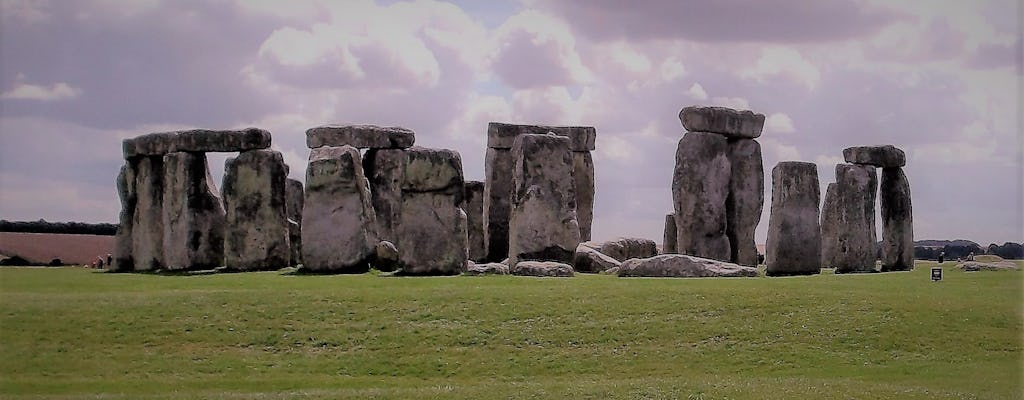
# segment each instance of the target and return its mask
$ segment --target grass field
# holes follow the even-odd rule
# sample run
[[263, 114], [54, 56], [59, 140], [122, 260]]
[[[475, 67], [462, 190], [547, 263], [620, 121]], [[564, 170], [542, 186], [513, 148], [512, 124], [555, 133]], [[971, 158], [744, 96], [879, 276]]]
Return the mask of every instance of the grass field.
[[193, 276], [109, 274], [74, 268], [0, 268], [0, 398], [168, 398], [523, 398], [752, 399], [788, 398], [1021, 399], [1023, 386], [1022, 343], [1024, 271], [962, 273], [946, 262], [943, 282], [929, 282], [927, 261], [912, 272], [862, 275], [723, 279], [629, 279], [584, 274], [570, 279], [501, 277], [384, 278], [369, 274], [354, 276], [294, 276], [274, 272]]

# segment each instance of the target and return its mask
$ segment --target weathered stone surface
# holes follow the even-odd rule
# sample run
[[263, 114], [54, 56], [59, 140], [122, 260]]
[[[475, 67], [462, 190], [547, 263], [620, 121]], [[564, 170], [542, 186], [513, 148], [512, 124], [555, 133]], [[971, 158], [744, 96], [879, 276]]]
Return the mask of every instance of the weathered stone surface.
[[469, 257], [473, 262], [481, 262], [486, 259], [487, 251], [484, 239], [484, 217], [483, 213], [484, 195], [484, 182], [478, 181], [466, 181], [465, 186], [463, 208], [467, 215], [467, 226]]
[[546, 261], [519, 261], [511, 271], [512, 275], [523, 276], [546, 277], [570, 277], [574, 276], [574, 272], [573, 267], [565, 263]]
[[512, 151], [515, 164], [512, 172], [513, 186], [509, 227], [509, 261], [511, 266], [525, 260], [554, 261], [571, 263], [577, 246], [580, 242], [580, 233], [576, 213], [576, 203], [572, 172], [572, 161], [568, 138], [552, 135], [527, 134], [518, 136]]
[[899, 271], [912, 270], [914, 266], [914, 240], [911, 192], [909, 182], [901, 168], [883, 168], [882, 173], [880, 192], [880, 203], [882, 223], [882, 271]]
[[404, 164], [403, 180], [401, 188], [403, 192], [429, 192], [444, 191], [457, 197], [460, 204], [464, 189], [464, 181], [461, 157], [459, 153], [453, 150], [413, 147], [406, 150], [407, 160]]
[[874, 207], [878, 183], [875, 167], [864, 165], [838, 164], [835, 169], [836, 179], [835, 195], [830, 198], [826, 195], [826, 201], [832, 200], [836, 204], [827, 204], [822, 208], [829, 209], [829, 218], [821, 220], [834, 225], [824, 228], [823, 232], [828, 232], [834, 236], [822, 239], [822, 243], [828, 243], [830, 259], [822, 259], [822, 263], [834, 268], [836, 273], [875, 272], [876, 250], [875, 218]]
[[271, 144], [271, 134], [267, 131], [256, 127], [236, 130], [213, 130], [201, 129], [153, 133], [127, 139], [122, 142], [123, 154], [126, 159], [141, 156], [160, 156], [174, 152], [236, 152], [269, 148]]
[[400, 265], [400, 256], [398, 250], [394, 244], [388, 241], [381, 241], [376, 245], [375, 252], [375, 259], [372, 263], [377, 270], [386, 272], [395, 271]]
[[134, 261], [134, 271], [145, 271], [162, 268], [163, 250], [163, 211], [164, 169], [163, 156], [147, 156], [137, 159], [135, 180], [136, 206], [132, 222], [133, 229], [132, 236], [132, 253]]
[[286, 213], [289, 223], [290, 264], [292, 267], [302, 263], [301, 258], [301, 224], [304, 194], [304, 190], [302, 182], [292, 179], [286, 179]]
[[253, 150], [240, 153], [237, 157], [228, 159], [225, 164], [225, 173], [223, 181], [223, 196], [227, 219], [224, 243], [224, 266], [233, 270], [275, 270], [290, 265], [291, 251], [287, 218], [286, 192], [287, 168], [280, 152], [269, 150]]
[[579, 272], [594, 273], [601, 272], [613, 268], [618, 267], [622, 262], [600, 252], [598, 244], [591, 242], [584, 242], [577, 246], [572, 265], [575, 270]]
[[1020, 269], [1014, 262], [1010, 261], [990, 262], [991, 263], [972, 261], [966, 261], [956, 265], [956, 268], [961, 269], [967, 272], [988, 271], [1016, 270]]
[[414, 131], [399, 127], [384, 127], [373, 125], [325, 125], [308, 129], [306, 133], [306, 142], [309, 149], [327, 146], [350, 146], [358, 148], [372, 148], [383, 149], [406, 148], [413, 146], [415, 139]]
[[130, 271], [134, 269], [134, 260], [132, 254], [132, 245], [133, 217], [135, 213], [136, 203], [136, 192], [135, 187], [136, 183], [134, 162], [127, 161], [121, 168], [116, 181], [119, 199], [122, 207], [119, 216], [119, 223], [112, 252], [114, 264], [107, 267], [110, 271]]
[[595, 194], [595, 173], [593, 159], [590, 152], [572, 152], [573, 160], [573, 177], [576, 194], [576, 199], [577, 217], [580, 228], [580, 235], [582, 241], [591, 240], [591, 235]]
[[726, 262], [679, 254], [664, 254], [648, 258], [627, 260], [618, 268], [618, 277], [676, 277], [680, 278], [701, 277], [755, 277], [759, 275], [756, 268], [743, 266]]
[[718, 134], [703, 132], [687, 132], [678, 142], [672, 186], [672, 190], [677, 229], [677, 251], [681, 254], [726, 261], [732, 256], [729, 239], [726, 233], [726, 202], [729, 192], [729, 185], [731, 174], [731, 164], [728, 157], [728, 144], [726, 138]]
[[468, 247], [467, 216], [461, 207], [465, 188], [460, 154], [451, 150], [414, 147], [406, 150], [407, 159], [403, 176], [401, 217], [396, 233], [402, 273], [414, 275], [454, 275], [466, 270], [468, 258]]
[[822, 268], [833, 268], [832, 264], [835, 257], [838, 246], [839, 235], [836, 229], [841, 227], [839, 220], [840, 212], [839, 208], [841, 204], [838, 199], [838, 187], [836, 183], [829, 183], [827, 187], [821, 211], [820, 227], [822, 248]]
[[511, 211], [512, 177], [511, 171], [515, 168], [511, 150], [503, 149], [487, 148], [485, 155], [484, 223], [485, 241], [487, 248], [487, 260], [493, 262], [507, 258], [509, 247], [509, 219]]
[[844, 149], [843, 153], [845, 161], [856, 164], [863, 164], [886, 168], [895, 167], [901, 167], [905, 166], [906, 160], [905, 153], [900, 149], [892, 145], [878, 145], [874, 146], [864, 146], [852, 147]]
[[378, 242], [376, 231], [376, 218], [372, 207], [368, 184], [363, 171], [358, 150], [350, 146], [322, 147], [311, 150], [306, 175], [306, 187], [302, 223], [302, 245], [303, 269], [313, 272], [361, 273], [369, 270], [369, 264], [375, 256]]
[[663, 239], [662, 250], [662, 254], [674, 254], [678, 253], [677, 246], [678, 242], [677, 237], [677, 228], [675, 220], [675, 213], [671, 213], [666, 215], [665, 219]]
[[369, 184], [373, 207], [376, 213], [377, 233], [380, 240], [385, 240], [394, 243], [397, 239], [394, 232], [401, 218], [402, 185], [407, 157], [403, 149], [371, 149], [366, 151], [363, 160], [363, 165]]
[[163, 214], [164, 233], [163, 240], [163, 268], [169, 270], [194, 270], [219, 268], [224, 262], [225, 211], [209, 170], [205, 153], [174, 152], [163, 155], [164, 173]]
[[467, 270], [464, 274], [467, 275], [507, 275], [510, 273], [509, 268], [507, 265], [499, 263], [487, 263], [477, 264], [470, 261]]
[[758, 254], [754, 237], [755, 231], [761, 217], [764, 200], [764, 173], [760, 146], [757, 141], [750, 139], [734, 139], [728, 141], [728, 156], [731, 167], [728, 196], [726, 202], [726, 234], [729, 239], [731, 252], [730, 261], [739, 265], [758, 266]]
[[646, 258], [658, 255], [656, 242], [650, 239], [640, 238], [621, 237], [600, 243], [586, 242], [591, 246], [596, 246], [600, 252], [613, 258], [621, 262], [631, 258]]
[[821, 259], [821, 241], [819, 223], [819, 204], [820, 192], [816, 165], [812, 163], [789, 161], [783, 161], [774, 167], [772, 173], [772, 202], [766, 247], [766, 276], [803, 275], [820, 273]]
[[748, 110], [741, 111], [723, 107], [689, 106], [683, 108], [679, 114], [679, 119], [686, 130], [692, 132], [711, 132], [737, 138], [756, 138], [761, 135], [765, 119], [764, 114], [758, 114]]
[[596, 149], [596, 131], [595, 127], [577, 126], [553, 126], [513, 124], [490, 122], [488, 126], [488, 148], [511, 149], [517, 136], [524, 134], [543, 134], [552, 133], [570, 138], [570, 151], [579, 152], [588, 152]]

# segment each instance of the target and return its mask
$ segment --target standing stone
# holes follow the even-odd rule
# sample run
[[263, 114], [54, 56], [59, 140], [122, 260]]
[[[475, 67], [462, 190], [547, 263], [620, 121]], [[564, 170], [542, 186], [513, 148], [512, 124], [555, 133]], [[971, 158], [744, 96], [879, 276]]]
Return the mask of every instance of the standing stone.
[[226, 161], [223, 183], [223, 195], [227, 218], [224, 251], [226, 268], [236, 270], [275, 270], [290, 265], [289, 225], [287, 220], [286, 191], [287, 168], [280, 152], [269, 150], [254, 150], [244, 152]]
[[404, 149], [368, 149], [365, 154], [363, 160], [363, 167], [370, 186], [370, 191], [373, 207], [376, 213], [378, 239], [396, 243], [395, 230], [401, 218], [402, 187], [404, 169], [407, 156]]
[[162, 156], [146, 156], [138, 158], [135, 180], [136, 206], [132, 222], [132, 253], [135, 271], [147, 271], [162, 268], [163, 252], [163, 237], [164, 233], [163, 222], [164, 165]]
[[733, 139], [728, 142], [728, 156], [731, 167], [731, 174], [729, 184], [729, 192], [726, 202], [726, 233], [730, 243], [730, 262], [747, 266], [758, 266], [758, 254], [754, 237], [755, 231], [761, 217], [764, 199], [764, 189], [763, 166], [760, 146], [757, 141], [750, 139]]
[[121, 168], [116, 181], [119, 199], [122, 206], [119, 216], [119, 223], [115, 238], [114, 248], [112, 252], [114, 264], [107, 268], [113, 271], [130, 271], [134, 269], [134, 263], [132, 253], [133, 217], [136, 208], [135, 171], [134, 162], [128, 160]]
[[837, 183], [829, 183], [827, 187], [821, 212], [820, 228], [822, 245], [822, 267], [834, 268], [833, 264], [838, 245], [838, 236], [836, 229], [842, 229], [839, 219], [840, 214], [837, 188]]
[[883, 231], [882, 258], [882, 271], [905, 271], [914, 269], [914, 242], [911, 194], [909, 182], [901, 168], [883, 168], [880, 191], [881, 195], [880, 202]]
[[375, 214], [372, 207], [368, 184], [363, 171], [358, 150], [350, 146], [322, 147], [311, 150], [306, 175], [306, 187], [301, 226], [303, 269], [312, 272], [362, 273], [368, 271], [369, 265], [376, 253], [377, 239]]
[[577, 246], [580, 242], [580, 233], [576, 213], [575, 187], [572, 174], [573, 162], [569, 149], [570, 139], [554, 135], [525, 134], [516, 138], [512, 152], [515, 163], [512, 174], [513, 178], [512, 207], [509, 225], [509, 265], [514, 266], [523, 260], [552, 261], [571, 264]]
[[731, 173], [730, 161], [728, 156], [729, 148], [726, 138], [718, 134], [702, 132], [687, 132], [678, 142], [672, 186], [672, 190], [677, 228], [677, 251], [682, 254], [725, 261], [731, 260], [730, 242], [726, 232], [727, 225], [726, 202], [728, 196]]
[[186, 270], [211, 269], [221, 267], [224, 257], [225, 211], [209, 170], [206, 153], [175, 152], [163, 155], [164, 171], [163, 216], [164, 231], [163, 242], [163, 268], [170, 270]]
[[819, 225], [819, 205], [820, 191], [816, 164], [804, 162], [786, 161], [776, 165], [772, 172], [772, 202], [766, 249], [766, 276], [803, 275], [820, 273], [821, 257], [821, 241]]
[[413, 147], [406, 150], [407, 160], [404, 165], [402, 189], [401, 218], [396, 230], [399, 263], [403, 274], [418, 275], [452, 275], [464, 272], [468, 265], [468, 249], [467, 216], [461, 207], [465, 189], [461, 158], [458, 152], [451, 150]]
[[511, 210], [510, 199], [512, 191], [512, 172], [514, 165], [511, 149], [487, 148], [485, 156], [485, 163], [484, 226], [485, 240], [487, 248], [487, 262], [498, 262], [508, 257], [509, 243], [509, 219]]
[[582, 241], [586, 241], [591, 240], [591, 234], [595, 193], [595, 175], [593, 159], [590, 152], [573, 151], [573, 180], [575, 184], [577, 216], [580, 228], [580, 236]]
[[678, 253], [677, 248], [677, 229], [674, 212], [666, 215], [665, 219], [663, 239], [662, 250], [662, 254], [671, 254]]
[[824, 208], [829, 210], [829, 219], [822, 220], [831, 224], [822, 230], [833, 236], [821, 239], [823, 243], [828, 243], [830, 259], [823, 259], [823, 263], [835, 268], [835, 273], [875, 272], [876, 244], [874, 211], [875, 195], [878, 183], [875, 167], [867, 165], [838, 164], [835, 169], [836, 179], [835, 194], [831, 198], [827, 196]]
[[484, 238], [483, 214], [484, 182], [476, 181], [465, 181], [465, 188], [463, 210], [467, 213], [469, 259], [475, 262], [481, 262], [486, 259], [486, 248]]
[[286, 213], [289, 224], [290, 264], [290, 266], [295, 266], [302, 263], [301, 258], [301, 224], [304, 195], [304, 190], [302, 182], [294, 179], [286, 179]]

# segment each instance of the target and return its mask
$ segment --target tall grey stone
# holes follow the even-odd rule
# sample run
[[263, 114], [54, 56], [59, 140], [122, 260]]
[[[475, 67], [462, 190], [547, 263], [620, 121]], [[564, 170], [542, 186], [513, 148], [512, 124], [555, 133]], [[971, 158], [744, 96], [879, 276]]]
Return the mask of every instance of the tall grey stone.
[[481, 262], [486, 259], [486, 247], [484, 239], [484, 221], [483, 214], [484, 192], [484, 182], [478, 181], [466, 181], [463, 208], [467, 215], [467, 220], [469, 259], [475, 262]]
[[678, 243], [677, 238], [677, 229], [674, 212], [666, 215], [665, 219], [662, 248], [662, 254], [673, 254], [678, 253], [677, 246]]
[[276, 270], [290, 265], [291, 251], [289, 240], [289, 225], [287, 220], [286, 190], [287, 168], [280, 152], [269, 150], [253, 150], [240, 153], [237, 157], [228, 159], [225, 164], [225, 174], [223, 180], [223, 196], [227, 219], [224, 250], [225, 267], [234, 270]]
[[375, 255], [378, 242], [376, 231], [376, 221], [368, 185], [362, 166], [358, 150], [350, 146], [335, 147], [321, 147], [311, 150], [306, 175], [306, 186], [301, 226], [303, 270], [320, 273], [359, 273], [366, 272]]
[[384, 127], [373, 125], [351, 125], [327, 125], [311, 128], [306, 131], [307, 147], [314, 148], [328, 146], [350, 146], [358, 148], [384, 149], [405, 148], [413, 146], [415, 139], [414, 131], [400, 127]]
[[703, 132], [686, 132], [678, 143], [672, 186], [672, 190], [677, 229], [677, 251], [682, 254], [725, 261], [731, 259], [731, 249], [729, 239], [726, 233], [727, 223], [726, 203], [729, 192], [729, 186], [731, 174], [731, 164], [728, 156], [729, 148], [726, 138], [718, 134]]
[[134, 271], [148, 271], [162, 268], [163, 262], [163, 238], [164, 234], [163, 215], [164, 169], [163, 156], [146, 156], [137, 158], [135, 181], [136, 205], [132, 223], [132, 254], [134, 261]]
[[883, 168], [882, 173], [880, 192], [880, 205], [883, 231], [882, 246], [882, 271], [905, 271], [914, 269], [914, 244], [912, 206], [910, 184], [901, 168]]
[[765, 119], [764, 114], [758, 114], [748, 110], [741, 111], [723, 107], [689, 106], [683, 108], [679, 114], [680, 121], [686, 130], [692, 132], [710, 132], [728, 136], [732, 138], [744, 138], [753, 139], [761, 135]]
[[302, 263], [301, 258], [301, 224], [304, 196], [304, 192], [303, 183], [294, 179], [286, 179], [286, 213], [289, 223], [290, 266], [295, 266]]
[[163, 156], [164, 171], [163, 214], [164, 233], [163, 240], [163, 268], [167, 270], [190, 270], [219, 268], [224, 262], [225, 211], [208, 166], [206, 153], [174, 152]]
[[395, 233], [397, 238], [396, 246], [399, 252], [399, 262], [402, 274], [417, 275], [452, 275], [464, 272], [468, 265], [468, 247], [467, 216], [462, 207], [465, 187], [462, 168], [461, 156], [454, 150], [413, 147], [406, 150], [407, 160], [404, 164], [402, 191], [401, 218]]
[[575, 187], [577, 216], [580, 229], [580, 236], [582, 241], [586, 241], [591, 239], [592, 231], [593, 211], [595, 196], [595, 173], [593, 160], [591, 152], [573, 151], [573, 179]]
[[835, 230], [843, 228], [839, 222], [840, 210], [840, 203], [838, 199], [838, 188], [837, 183], [828, 183], [821, 212], [820, 229], [821, 234], [822, 252], [821, 254], [823, 267], [834, 268], [833, 263], [838, 245], [838, 234]]
[[905, 167], [906, 160], [905, 153], [900, 149], [892, 145], [877, 145], [873, 146], [859, 146], [847, 148], [843, 150], [844, 158], [848, 163], [870, 165], [884, 168]]
[[733, 139], [728, 141], [728, 156], [730, 163], [729, 193], [726, 202], [726, 233], [730, 243], [730, 262], [747, 266], [758, 266], [758, 254], [754, 237], [755, 231], [761, 217], [764, 199], [764, 190], [763, 165], [760, 146], [757, 141], [750, 139]]
[[368, 149], [364, 155], [363, 160], [363, 167], [370, 186], [370, 190], [373, 207], [376, 213], [378, 239], [396, 243], [395, 230], [401, 218], [402, 184], [407, 156], [404, 149]]
[[772, 202], [766, 247], [766, 276], [803, 275], [820, 273], [821, 259], [821, 241], [819, 223], [819, 204], [820, 192], [816, 165], [812, 163], [789, 161], [783, 161], [774, 167], [772, 173]]
[[569, 150], [570, 140], [565, 137], [553, 135], [526, 134], [517, 137], [512, 150], [515, 163], [512, 174], [513, 179], [512, 206], [509, 224], [509, 265], [515, 266], [521, 261], [554, 261], [571, 264], [577, 246], [580, 242], [580, 234], [576, 211], [575, 186], [573, 182], [573, 161]]
[[119, 199], [122, 207], [119, 216], [119, 223], [115, 237], [114, 247], [112, 253], [114, 263], [107, 269], [114, 271], [130, 271], [134, 269], [134, 261], [132, 253], [133, 219], [136, 206], [136, 192], [135, 188], [136, 182], [135, 162], [128, 160], [121, 168], [116, 181]]
[[487, 249], [487, 261], [492, 262], [500, 261], [508, 257], [509, 243], [509, 219], [511, 210], [512, 174], [514, 163], [511, 150], [507, 149], [487, 148], [485, 156], [484, 230]]
[[835, 203], [826, 205], [822, 208], [829, 210], [829, 218], [821, 220], [831, 225], [821, 230], [833, 236], [828, 238], [823, 237], [822, 242], [827, 244], [830, 259], [823, 259], [822, 263], [834, 268], [836, 273], [875, 272], [876, 243], [874, 206], [878, 183], [875, 167], [868, 165], [838, 164], [835, 169], [836, 181], [835, 193], [831, 198], [826, 195], [826, 203], [831, 200]]
[[219, 130], [199, 129], [180, 131], [160, 132], [137, 136], [123, 141], [122, 148], [125, 159], [141, 156], [160, 156], [174, 152], [236, 152], [269, 148], [271, 144], [271, 133], [258, 127], [234, 130]]

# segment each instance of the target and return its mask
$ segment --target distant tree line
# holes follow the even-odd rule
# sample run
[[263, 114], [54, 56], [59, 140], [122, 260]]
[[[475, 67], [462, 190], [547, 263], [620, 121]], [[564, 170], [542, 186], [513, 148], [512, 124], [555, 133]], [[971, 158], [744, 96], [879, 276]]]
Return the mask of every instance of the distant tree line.
[[917, 242], [914, 250], [915, 258], [929, 260], [936, 260], [940, 253], [945, 253], [944, 255], [946, 260], [955, 260], [959, 258], [967, 258], [972, 252], [976, 255], [980, 255], [984, 254], [995, 255], [1005, 259], [1024, 259], [1024, 246], [1018, 243], [1007, 242], [1002, 245], [998, 245], [994, 243], [984, 248], [973, 242], [960, 240], [944, 243], [940, 241], [928, 241], [928, 244], [922, 246], [920, 242]]
[[105, 235], [110, 236], [115, 235], [118, 225], [111, 223], [94, 223], [72, 222], [49, 222], [42, 219], [36, 221], [14, 221], [0, 220], [0, 232], [46, 233], [73, 234]]

